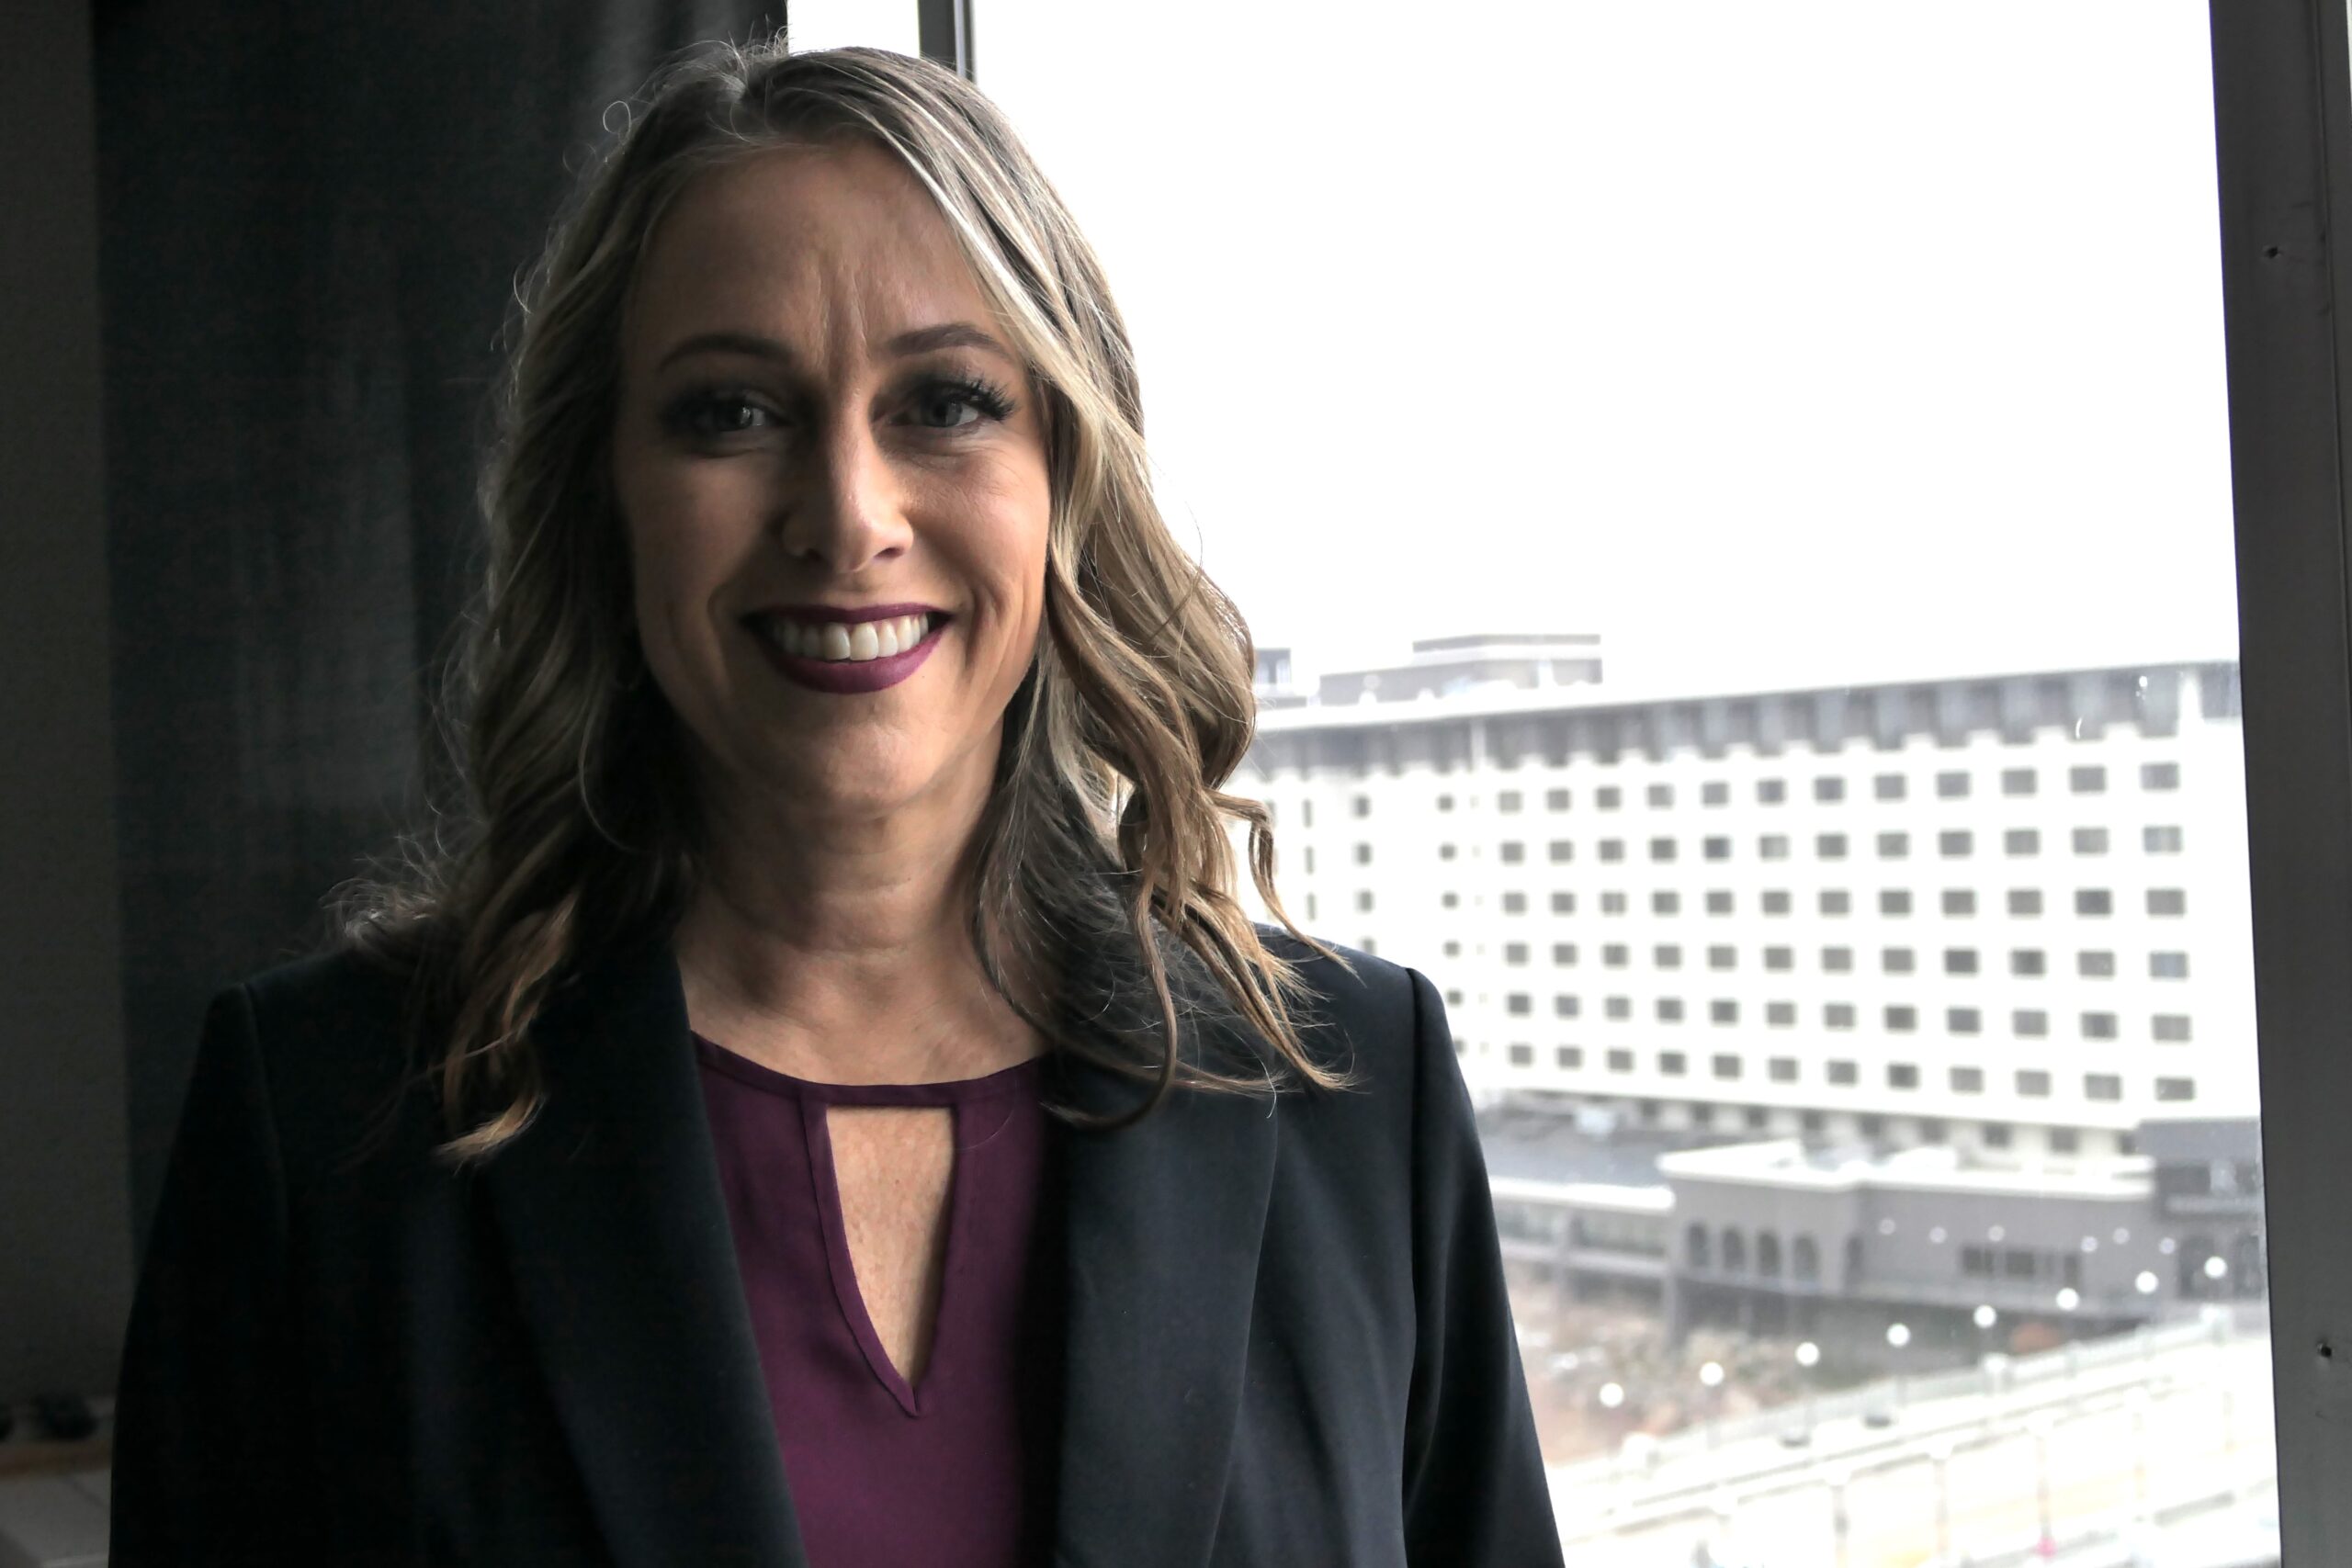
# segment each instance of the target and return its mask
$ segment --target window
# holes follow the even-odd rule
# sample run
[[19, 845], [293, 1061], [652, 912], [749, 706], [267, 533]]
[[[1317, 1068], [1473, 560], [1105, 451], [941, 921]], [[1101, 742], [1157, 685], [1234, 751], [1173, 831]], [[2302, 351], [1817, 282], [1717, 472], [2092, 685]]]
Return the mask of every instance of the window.
[[2115, 1014], [2102, 1011], [2085, 1011], [2080, 1016], [2082, 1038], [2093, 1040], [2111, 1040], [2117, 1038], [2117, 1021]]
[[2006, 829], [2003, 838], [2005, 854], [2015, 857], [2033, 856], [2039, 853], [2040, 839], [2039, 829], [2026, 828]]
[[1555, 1048], [1555, 1055], [1556, 1067], [1566, 1070], [1580, 1070], [1583, 1065], [1583, 1052], [1581, 1046], [1563, 1045]]
[[1550, 894], [1550, 909], [1553, 914], [1574, 914], [1576, 910], [1576, 895], [1573, 891], [1555, 890]]
[[1651, 909], [1654, 914], [1669, 915], [1679, 913], [1679, 893], [1666, 890], [1653, 891], [1651, 898]]
[[2036, 794], [2038, 776], [2036, 770], [2029, 767], [2006, 769], [2001, 774], [2002, 791], [2007, 796], [2030, 796]]
[[1451, 842], [1443, 842], [1439, 845], [1439, 858], [1443, 861], [1451, 861], [1455, 859], [1457, 855], [1457, 846]]
[[1552, 963], [1556, 966], [1573, 966], [1577, 961], [1577, 945], [1573, 942], [1554, 942], [1551, 947]]
[[1727, 805], [1729, 796], [1728, 784], [1722, 781], [1705, 782], [1702, 787], [1702, 804], [1706, 807], [1718, 807]]
[[1904, 775], [1897, 773], [1878, 774], [1874, 779], [1874, 795], [1876, 799], [1883, 801], [1900, 801], [1906, 797], [1906, 782]]
[[1645, 799], [1648, 807], [1656, 808], [1672, 807], [1673, 802], [1672, 785], [1655, 783], [1648, 785], [1645, 792]]
[[2179, 766], [2177, 761], [2143, 762], [2141, 769], [2142, 788], [2151, 791], [2165, 791], [2177, 790], [2179, 786]]
[[2110, 891], [2103, 889], [2077, 889], [2075, 896], [2075, 913], [2084, 917], [2104, 917], [2112, 913], [2112, 899]]
[[1575, 994], [1555, 994], [1554, 999], [1554, 1015], [1559, 1018], [1575, 1018], [1580, 1014], [1580, 998]]
[[2084, 1076], [2084, 1092], [2086, 1099], [2097, 1101], [2118, 1101], [2121, 1096], [2121, 1081], [2119, 1075], [2092, 1073]]
[[1965, 772], [1955, 771], [1939, 773], [1936, 779], [1937, 794], [1939, 798], [1966, 798], [1970, 793], [1970, 775]]
[[1908, 846], [1908, 834], [1901, 831], [1880, 832], [1876, 837], [1876, 852], [1882, 859], [1902, 859], [1907, 857]]
[[1786, 946], [1768, 946], [1762, 950], [1765, 969], [1769, 971], [1785, 972], [1793, 969], [1793, 950]]
[[1499, 859], [1502, 863], [1516, 864], [1524, 863], [1524, 842], [1515, 841], [1501, 841], [1498, 846]]
[[1772, 805], [1785, 802], [1785, 781], [1779, 779], [1764, 779], [1758, 781], [1757, 786], [1757, 798], [1759, 804]]
[[1622, 968], [1627, 964], [1629, 957], [1629, 947], [1623, 943], [1609, 943], [1602, 946], [1602, 963], [1606, 967]]
[[1681, 1022], [1684, 1018], [1684, 1005], [1682, 999], [1678, 998], [1657, 998], [1655, 1003], [1655, 1010], [1657, 1021], [1663, 1022]]
[[1895, 1062], [1887, 1065], [1886, 1076], [1888, 1087], [1893, 1089], [1909, 1090], [1917, 1089], [1919, 1084], [1919, 1069], [1916, 1064]]
[[1353, 855], [1354, 864], [1368, 864], [1372, 863], [1373, 855], [1373, 845], [1368, 842], [1358, 842], [1353, 847]]
[[1545, 801], [1547, 810], [1557, 812], [1570, 809], [1570, 791], [1566, 788], [1553, 788], [1546, 791]]
[[1601, 912], [1604, 916], [1622, 915], [1627, 913], [1627, 895], [1622, 891], [1604, 891], [1601, 896]]
[[1624, 1021], [1630, 1019], [1632, 1010], [1631, 998], [1622, 996], [1605, 998], [1604, 1002], [1604, 1011], [1606, 1018], [1611, 1021]]
[[2039, 916], [2042, 911], [2042, 895], [2039, 889], [2020, 888], [2008, 890], [2007, 902], [2008, 913], [2012, 916], [2023, 917]]
[[2109, 846], [2109, 830], [2099, 827], [2078, 827], [2073, 829], [2072, 843], [2074, 852], [2078, 855], [2098, 855], [2108, 853]]
[[1653, 952], [1653, 963], [1657, 967], [1665, 969], [1679, 968], [1681, 961], [1681, 950], [1679, 944], [1657, 944]]
[[1509, 1063], [1514, 1066], [1532, 1066], [1533, 1063], [1533, 1049], [1531, 1044], [1521, 1043], [1512, 1043], [1508, 1048]]
[[1461, 942], [1457, 940], [1449, 940], [1442, 944], [1442, 952], [1447, 956], [1459, 956], [1461, 953]]
[[1715, 1054], [1712, 1059], [1713, 1076], [1718, 1079], [1733, 1080], [1742, 1077], [1743, 1059], [1736, 1054]]
[[1856, 1010], [1852, 1003], [1826, 1003], [1824, 1010], [1825, 1028], [1850, 1030], [1855, 1027]]
[[1548, 842], [1548, 859], [1553, 863], [1571, 863], [1573, 856], [1573, 841], [1566, 840], [1553, 840]]
[[1612, 1048], [1607, 1051], [1605, 1059], [1607, 1069], [1613, 1073], [1629, 1073], [1634, 1070], [1634, 1053], [1628, 1048]]
[[2186, 1077], [2160, 1077], [2154, 1082], [2154, 1098], [2160, 1101], [2186, 1101], [2195, 1099], [2194, 1080]]
[[1843, 859], [1847, 856], [1848, 843], [1847, 834], [1839, 833], [1824, 833], [1816, 835], [1815, 847], [1816, 857], [1822, 859]]
[[1310, 875], [1315, 872], [1316, 864], [1315, 849], [1313, 845], [1306, 845], [1303, 851], [1304, 871]]
[[1706, 912], [1712, 916], [1734, 914], [1734, 897], [1731, 892], [1723, 890], [1713, 890], [1706, 893], [1705, 905]]
[[1831, 775], [1815, 777], [1813, 794], [1815, 801], [1825, 803], [1843, 801], [1845, 795], [1845, 780], [1841, 777]]
[[1731, 840], [1726, 836], [1709, 836], [1702, 840], [1702, 851], [1704, 858], [1710, 861], [1721, 861], [1729, 859], [1731, 852]]
[[1907, 974], [1915, 972], [1914, 951], [1905, 947], [1888, 947], [1882, 950], [1882, 969], [1884, 974]]
[[1352, 797], [1351, 805], [1353, 816], [1360, 818], [1370, 816], [1372, 803], [1370, 795], [1359, 794]]
[[1945, 916], [1973, 916], [1975, 912], [1975, 896], [1972, 889], [1945, 889], [1941, 896], [1941, 909]]
[[1964, 829], [1949, 829], [1939, 832], [1938, 840], [1939, 854], [1947, 858], [1957, 858], [1968, 856], [1973, 853], [1973, 833]]
[[2041, 950], [2012, 950], [2010, 956], [2010, 973], [2021, 976], [2040, 976], [2046, 973], [2044, 953]]
[[2147, 914], [2156, 917], [2177, 917], [2185, 914], [2186, 895], [2184, 890], [2153, 888], [2148, 890], [2146, 897]]
[[1944, 951], [1944, 972], [1949, 975], [1974, 975], [1978, 973], [1978, 956], [1976, 949], [1954, 948]]
[[1617, 786], [1601, 786], [1596, 790], [1596, 807], [1602, 810], [1618, 810], [1622, 804], [1622, 789]]
[[1770, 1027], [1792, 1027], [1796, 1021], [1796, 1008], [1792, 1001], [1772, 1001], [1766, 1004], [1767, 1024]]
[[2186, 979], [2188, 976], [2188, 955], [2183, 952], [2157, 952], [2149, 953], [2151, 978], [2168, 979]]
[[1764, 892], [1762, 896], [1762, 912], [1767, 915], [1787, 915], [1791, 911], [1792, 896], [1787, 890]]
[[1618, 863], [1623, 860], [1623, 840], [1617, 839], [1603, 839], [1598, 842], [1599, 858], [1605, 863]]
[[1718, 944], [1708, 947], [1708, 964], [1711, 969], [1728, 970], [1736, 967], [1736, 949], [1730, 945]]
[[2078, 765], [2069, 769], [2069, 785], [2074, 794], [2090, 794], [2104, 793], [2106, 786], [2106, 769], [2099, 765]]
[[1769, 861], [1785, 860], [1789, 855], [1789, 838], [1783, 834], [1767, 834], [1759, 837], [1758, 843], [1758, 859]]
[[2153, 1036], [2155, 1041], [2162, 1043], [2188, 1043], [2191, 1037], [2189, 1016], [2181, 1014], [2156, 1014], [2152, 1017]]
[[1687, 1069], [1687, 1057], [1685, 1053], [1679, 1051], [1667, 1051], [1659, 1053], [1657, 1059], [1657, 1070], [1662, 1076], [1676, 1077], [1685, 1076]]
[[1496, 801], [1498, 813], [1513, 814], [1521, 811], [1523, 801], [1522, 793], [1516, 790], [1498, 791]]
[[1917, 1029], [1917, 1009], [1909, 1005], [1888, 1005], [1883, 1010], [1883, 1026], [1890, 1032], [1908, 1032]]
[[1455, 806], [1454, 796], [1449, 793], [1441, 793], [1436, 797], [1436, 809], [1441, 812], [1452, 812]]
[[1845, 946], [1826, 946], [1821, 951], [1821, 966], [1826, 973], [1851, 973], [1853, 959], [1852, 949]]
[[1514, 942], [1504, 944], [1503, 953], [1506, 964], [1524, 966], [1529, 961], [1530, 948], [1527, 942]]
[[2183, 849], [2183, 829], [2177, 826], [2160, 826], [2151, 825], [2143, 828], [2143, 852], [2149, 853], [2180, 853]]
[[1949, 1008], [1947, 1011], [1947, 1032], [1954, 1034], [1973, 1035], [1981, 1032], [1981, 1021], [1979, 1010], [1973, 1008]]
[[1831, 1059], [1825, 1064], [1825, 1075], [1827, 1082], [1833, 1086], [1849, 1087], [1856, 1085], [1859, 1079], [1858, 1064], [1851, 1060]]
[[1735, 1000], [1719, 998], [1710, 1002], [1710, 1019], [1712, 1023], [1718, 1025], [1736, 1024], [1738, 1021], [1738, 1003]]
[[2053, 1154], [2075, 1154], [2079, 1147], [2079, 1134], [2075, 1128], [2050, 1128], [2046, 1134], [2050, 1151]]
[[1898, 917], [1910, 915], [1912, 908], [1911, 893], [1906, 889], [1883, 889], [1879, 897], [1879, 911], [1882, 916]]
[[1848, 915], [1850, 911], [1850, 895], [1849, 891], [1838, 889], [1825, 889], [1818, 894], [1817, 908], [1820, 914], [1833, 917]]
[[1654, 862], [1673, 862], [1676, 858], [1677, 841], [1674, 838], [1660, 837], [1651, 839], [1649, 842], [1649, 857]]
[[1355, 908], [1361, 912], [1368, 912], [1374, 908], [1374, 892], [1369, 889], [1359, 889], [1355, 896]]
[[1984, 1092], [1984, 1076], [1982, 1067], [1971, 1066], [1954, 1066], [1950, 1070], [1949, 1077], [1951, 1089], [1956, 1093], [1974, 1094]]
[[2116, 973], [2115, 954], [2109, 951], [2086, 950], [2078, 953], [2078, 976], [2098, 978], [2113, 977]]
[[2052, 1091], [2052, 1074], [2046, 1069], [2020, 1068], [2015, 1072], [2016, 1093], [2022, 1098], [2048, 1098]]
[[1312, 828], [1314, 819], [1313, 801], [1309, 800], [1301, 802], [1301, 826], [1305, 828]]
[[2047, 1012], [2041, 1010], [2018, 1010], [2013, 1012], [2012, 1024], [2013, 1033], [2023, 1038], [2045, 1037], [2048, 1032]]
[[1792, 1083], [1799, 1080], [1799, 1062], [1793, 1057], [1771, 1057], [1768, 1063], [1768, 1075], [1771, 1081], [1781, 1083]]

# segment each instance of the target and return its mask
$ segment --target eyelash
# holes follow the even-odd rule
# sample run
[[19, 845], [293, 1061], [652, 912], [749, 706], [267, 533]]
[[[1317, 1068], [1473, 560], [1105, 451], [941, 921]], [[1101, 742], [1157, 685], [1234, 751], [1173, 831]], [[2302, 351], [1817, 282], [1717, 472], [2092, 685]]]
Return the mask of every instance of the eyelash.
[[[665, 412], [664, 422], [673, 433], [696, 438], [708, 439], [743, 433], [740, 430], [706, 431], [695, 428], [695, 417], [709, 409], [759, 406], [745, 389], [734, 388], [706, 388], [688, 392], [673, 401]], [[994, 420], [1003, 421], [1015, 407], [1004, 388], [978, 375], [956, 375], [933, 378], [922, 388], [922, 401], [926, 403], [943, 399], [961, 400]], [[922, 428], [944, 434], [954, 434], [971, 426], [925, 426]]]

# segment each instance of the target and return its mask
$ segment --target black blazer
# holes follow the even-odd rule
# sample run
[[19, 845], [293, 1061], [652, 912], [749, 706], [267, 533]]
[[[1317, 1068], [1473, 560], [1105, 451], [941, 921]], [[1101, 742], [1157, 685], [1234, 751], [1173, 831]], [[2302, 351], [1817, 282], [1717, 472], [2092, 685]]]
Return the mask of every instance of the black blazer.
[[[662, 942], [606, 960], [559, 995], [534, 1027], [550, 1096], [538, 1121], [475, 1175], [442, 1173], [424, 1155], [442, 1134], [421, 1091], [401, 1094], [393, 1135], [366, 1160], [351, 1156], [401, 1077], [395, 987], [345, 955], [282, 964], [212, 998], [134, 1298], [119, 1382], [112, 1496], [114, 1568], [221, 1563], [587, 1565], [646, 1568], [800, 1568], [805, 1562], [739, 1278], [673, 952]], [[1562, 1555], [1510, 1320], [1482, 1155], [1439, 997], [1421, 973], [1348, 949], [1356, 979], [1265, 925], [1274, 950], [1300, 960], [1366, 1089], [1266, 1097], [1183, 1092], [1126, 1131], [1085, 1134], [1051, 1122], [1066, 1201], [1040, 1227], [1060, 1265], [1065, 1345], [1053, 1562], [1070, 1568], [1380, 1568], [1559, 1564]], [[1090, 1110], [1122, 1110], [1139, 1091], [1105, 1070], [1055, 1057], [1057, 1087]]]

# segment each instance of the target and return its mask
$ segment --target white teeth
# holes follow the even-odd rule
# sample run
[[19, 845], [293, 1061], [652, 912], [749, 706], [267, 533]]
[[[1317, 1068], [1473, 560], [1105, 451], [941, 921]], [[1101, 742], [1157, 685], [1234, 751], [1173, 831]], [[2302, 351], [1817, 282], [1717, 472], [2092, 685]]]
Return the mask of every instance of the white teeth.
[[805, 626], [779, 616], [767, 621], [768, 633], [783, 650], [795, 656], [837, 661], [862, 661], [903, 651], [918, 644], [930, 629], [930, 616], [921, 614], [847, 626], [837, 622]]

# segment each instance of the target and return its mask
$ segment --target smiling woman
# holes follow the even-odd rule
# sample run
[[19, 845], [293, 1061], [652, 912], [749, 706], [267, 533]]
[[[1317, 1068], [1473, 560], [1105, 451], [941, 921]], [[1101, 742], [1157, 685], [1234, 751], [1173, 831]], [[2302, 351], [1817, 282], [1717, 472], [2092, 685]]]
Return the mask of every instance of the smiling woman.
[[[1280, 909], [1265, 807], [1222, 790], [1252, 737], [1252, 646], [1238, 611], [1175, 544], [1151, 499], [1132, 350], [1093, 252], [1001, 115], [964, 80], [925, 62], [867, 48], [792, 56], [777, 43], [708, 50], [667, 73], [583, 186], [527, 289], [483, 494], [492, 560], [446, 706], [463, 729], [457, 840], [413, 839], [405, 872], [348, 891], [340, 946], [223, 989], [209, 1015], [128, 1333], [117, 1411], [113, 1562], [864, 1564], [1540, 1564], [1560, 1561], [1470, 1106], [1435, 989], [1419, 972], [1309, 939]], [[1250, 875], [1281, 929], [1243, 914], [1227, 826], [1248, 823]]]

